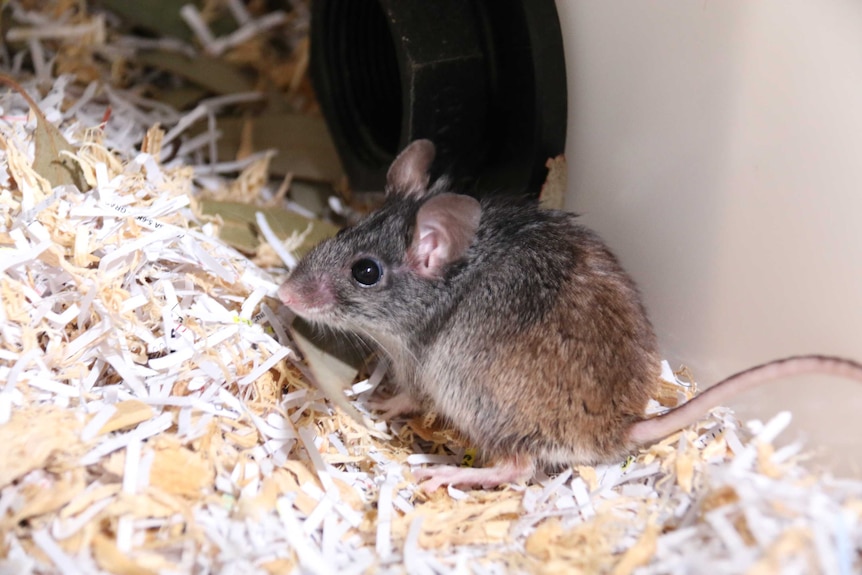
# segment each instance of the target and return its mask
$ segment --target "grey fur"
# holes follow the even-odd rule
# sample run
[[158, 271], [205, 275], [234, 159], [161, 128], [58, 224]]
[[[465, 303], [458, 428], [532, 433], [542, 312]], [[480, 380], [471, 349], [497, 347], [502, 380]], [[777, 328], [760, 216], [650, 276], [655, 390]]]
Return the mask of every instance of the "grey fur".
[[[396, 386], [444, 416], [490, 458], [522, 456], [541, 464], [592, 463], [621, 457], [633, 448], [625, 433], [632, 422], [640, 419], [657, 382], [659, 361], [653, 332], [634, 285], [602, 241], [567, 212], [543, 210], [533, 201], [483, 200], [481, 218], [474, 240], [463, 256], [445, 266], [440, 278], [421, 278], [410, 266], [408, 255], [420, 206], [432, 197], [448, 191], [449, 183], [442, 179], [423, 192], [400, 193], [393, 181], [386, 205], [355, 226], [320, 244], [301, 261], [281, 292], [299, 292], [327, 283], [335, 302], [325, 314], [308, 318], [332, 327], [361, 333], [379, 344], [392, 360]], [[362, 257], [373, 257], [384, 265], [384, 279], [376, 286], [362, 287], [351, 278], [351, 265]]]

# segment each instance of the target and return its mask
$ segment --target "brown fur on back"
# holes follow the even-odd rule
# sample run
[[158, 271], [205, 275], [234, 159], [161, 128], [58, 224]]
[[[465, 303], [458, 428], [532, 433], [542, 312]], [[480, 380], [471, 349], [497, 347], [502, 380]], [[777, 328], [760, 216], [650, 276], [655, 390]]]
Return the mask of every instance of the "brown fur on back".
[[[628, 427], [641, 416], [658, 383], [659, 360], [656, 340], [634, 284], [596, 235], [575, 223], [573, 216], [559, 212], [534, 212], [528, 219], [504, 209], [486, 208], [483, 224], [494, 231], [480, 230], [479, 238], [508, 248], [467, 255], [484, 260], [447, 324], [428, 351], [419, 387], [428, 392], [436, 408], [490, 457], [514, 453], [529, 454], [541, 463], [551, 465], [610, 461], [621, 458], [633, 448], [627, 440]], [[507, 234], [507, 238], [482, 238], [482, 234]]]

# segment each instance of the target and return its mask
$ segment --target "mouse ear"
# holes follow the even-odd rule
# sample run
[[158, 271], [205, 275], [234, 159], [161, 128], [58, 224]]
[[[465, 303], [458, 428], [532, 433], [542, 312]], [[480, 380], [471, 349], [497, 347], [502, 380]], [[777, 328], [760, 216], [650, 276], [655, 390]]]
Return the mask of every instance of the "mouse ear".
[[416, 225], [412, 241], [408, 251], [408, 265], [421, 276], [429, 278], [441, 278], [443, 268], [448, 264], [462, 257], [473, 241], [480, 221], [481, 211], [480, 203], [472, 197], [450, 193], [444, 193], [433, 197], [423, 204], [418, 211], [416, 218]]
[[429, 180], [429, 170], [436, 153], [434, 144], [430, 140], [420, 139], [412, 142], [397, 156], [388, 170], [386, 190], [387, 195], [396, 194], [406, 197], [412, 196], [418, 198], [422, 197], [428, 188]]

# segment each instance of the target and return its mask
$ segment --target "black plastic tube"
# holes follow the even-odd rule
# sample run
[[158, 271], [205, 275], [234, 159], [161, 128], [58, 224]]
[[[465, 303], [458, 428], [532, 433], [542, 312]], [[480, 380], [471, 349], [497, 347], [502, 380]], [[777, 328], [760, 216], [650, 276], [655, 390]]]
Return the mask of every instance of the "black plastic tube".
[[470, 180], [477, 192], [489, 191], [538, 192], [546, 174], [545, 161], [563, 152], [566, 124], [566, 81], [561, 33], [554, 0], [313, 0], [312, 5], [311, 44], [311, 71], [314, 87], [352, 187], [358, 190], [381, 190], [387, 167], [400, 149], [415, 138], [429, 138], [438, 146], [436, 167], [460, 180]]

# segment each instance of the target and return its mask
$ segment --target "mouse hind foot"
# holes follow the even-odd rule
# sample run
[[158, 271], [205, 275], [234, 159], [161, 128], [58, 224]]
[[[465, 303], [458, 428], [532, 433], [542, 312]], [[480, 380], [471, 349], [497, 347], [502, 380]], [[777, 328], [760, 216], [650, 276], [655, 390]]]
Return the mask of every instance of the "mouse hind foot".
[[532, 477], [535, 471], [535, 464], [532, 458], [524, 456], [510, 456], [499, 461], [493, 466], [480, 468], [445, 466], [438, 466], [414, 470], [413, 475], [421, 483], [420, 488], [429, 493], [444, 485], [475, 486], [486, 488], [496, 487], [508, 483], [515, 483], [528, 480]]

